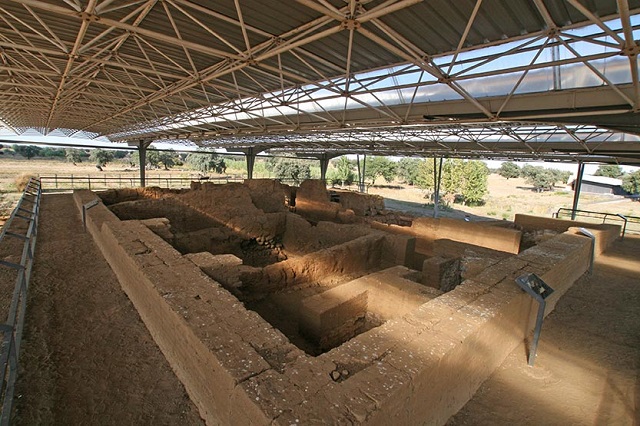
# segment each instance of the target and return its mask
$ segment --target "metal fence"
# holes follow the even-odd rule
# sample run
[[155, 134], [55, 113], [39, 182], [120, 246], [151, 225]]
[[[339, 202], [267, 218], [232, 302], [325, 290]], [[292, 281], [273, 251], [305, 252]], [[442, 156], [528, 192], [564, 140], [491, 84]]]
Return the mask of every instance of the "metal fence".
[[0, 260], [0, 266], [14, 270], [17, 274], [6, 322], [0, 325], [0, 331], [2, 335], [2, 345], [0, 349], [0, 383], [2, 387], [1, 399], [2, 407], [0, 418], [0, 425], [6, 425], [10, 424], [15, 388], [15, 384], [18, 372], [18, 360], [25, 317], [28, 291], [35, 249], [42, 189], [40, 180], [36, 178], [31, 178], [26, 187], [20, 200], [0, 232], [0, 247], [8, 242], [7, 238], [14, 238], [22, 241], [22, 252], [19, 264], [5, 260]]
[[[138, 176], [105, 174], [96, 176], [90, 175], [59, 175], [40, 176], [43, 192], [68, 192], [78, 189], [101, 190], [125, 188], [134, 188], [140, 186], [140, 179]], [[212, 177], [193, 176], [189, 177], [183, 176], [158, 175], [156, 176], [147, 176], [145, 182], [148, 187], [154, 186], [164, 188], [170, 188], [177, 189], [190, 187], [191, 182], [199, 182], [203, 183], [207, 182], [215, 184], [225, 184], [235, 182], [243, 183], [246, 178], [242, 176], [234, 176]], [[293, 179], [275, 179], [284, 184], [294, 186], [298, 186], [300, 182]], [[358, 186], [353, 185], [344, 187], [335, 186], [338, 189], [358, 190]]]
[[[44, 192], [65, 192], [79, 189], [102, 190], [124, 188], [132, 188], [140, 186], [140, 178], [137, 176], [123, 175], [105, 175], [100, 176], [82, 175], [67, 175], [63, 176], [59, 175], [41, 176], [42, 187]], [[163, 176], [160, 175], [156, 176], [148, 176], [145, 180], [147, 186], [155, 186], [165, 188], [188, 188], [193, 181], [210, 182], [216, 184], [223, 184], [233, 182], [242, 182], [244, 178], [231, 176], [227, 177], [183, 177]]]
[[632, 216], [627, 216], [615, 213], [599, 212], [583, 210], [575, 210], [568, 208], [559, 208], [552, 216], [556, 218], [571, 218], [575, 211], [575, 217], [587, 222], [600, 223], [607, 223], [621, 225], [621, 239], [628, 233], [640, 234], [640, 217]]

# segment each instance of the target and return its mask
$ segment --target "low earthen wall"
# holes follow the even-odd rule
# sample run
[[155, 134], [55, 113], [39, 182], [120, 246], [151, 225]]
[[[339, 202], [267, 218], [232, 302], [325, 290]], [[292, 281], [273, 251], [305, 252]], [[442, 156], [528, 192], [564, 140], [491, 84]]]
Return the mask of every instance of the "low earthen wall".
[[[278, 366], [276, 360], [301, 356], [302, 352], [289, 343], [285, 336], [273, 328], [254, 312], [241, 309], [241, 303], [217, 283], [202, 273], [199, 268], [137, 221], [122, 222], [103, 205], [99, 204], [87, 211], [87, 228], [117, 276], [124, 290], [138, 311], [148, 329], [208, 424], [265, 424], [269, 421], [241, 385], [245, 380]], [[90, 191], [75, 191], [74, 197], [79, 208], [96, 197]], [[266, 351], [273, 356], [265, 358], [258, 351]]]
[[384, 236], [378, 233], [357, 238], [351, 241], [309, 254], [269, 265], [257, 272], [246, 273], [241, 275], [243, 286], [251, 292], [270, 292], [281, 289], [305, 284], [314, 285], [325, 283], [329, 283], [345, 274], [362, 273], [379, 267], [381, 261]]
[[446, 239], [507, 253], [518, 254], [522, 233], [518, 230], [482, 225], [482, 224], [446, 218], [429, 218], [423, 217], [414, 219], [411, 227], [383, 224], [375, 221], [371, 223], [373, 228], [397, 234], [414, 236], [416, 240], [415, 250], [416, 258], [411, 262], [414, 268], [419, 269], [426, 256], [434, 255], [434, 241], [441, 239]]
[[514, 283], [514, 279], [523, 273], [536, 272], [556, 291], [548, 300], [547, 312], [551, 311], [559, 298], [586, 270], [589, 263], [590, 241], [584, 237], [566, 233], [532, 251], [528, 250], [515, 257], [504, 259], [451, 291], [423, 305], [401, 318], [387, 322], [318, 357], [345, 368], [349, 373], [348, 378], [338, 385], [326, 386], [306, 404], [300, 406], [277, 424], [285, 424], [295, 418], [320, 418], [329, 423], [339, 423], [341, 419], [347, 418], [357, 423], [378, 424], [443, 424], [468, 401], [481, 384], [532, 329], [538, 305]]
[[534, 216], [521, 214], [516, 214], [514, 222], [516, 226], [524, 231], [535, 231], [550, 230], [558, 232], [564, 232], [573, 227], [577, 228], [581, 227], [589, 229], [592, 233], [597, 234], [596, 243], [596, 253], [601, 253], [614, 241], [620, 237], [621, 229], [621, 225], [605, 224], [597, 224], [586, 222], [575, 221], [560, 219]]

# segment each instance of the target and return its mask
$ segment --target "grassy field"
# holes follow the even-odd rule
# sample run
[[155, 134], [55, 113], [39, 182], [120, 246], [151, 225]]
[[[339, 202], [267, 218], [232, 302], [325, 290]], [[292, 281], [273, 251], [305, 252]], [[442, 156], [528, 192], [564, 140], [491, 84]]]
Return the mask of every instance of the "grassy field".
[[[9, 214], [20, 194], [16, 187], [16, 177], [26, 174], [49, 178], [43, 183], [46, 190], [71, 188], [69, 177], [74, 176], [73, 188], [88, 187], [87, 178], [90, 177], [95, 188], [127, 186], [138, 186], [139, 170], [133, 168], [127, 163], [110, 162], [101, 172], [93, 164], [85, 163], [73, 164], [58, 160], [0, 158], [0, 218]], [[538, 193], [522, 179], [506, 179], [492, 173], [489, 177], [489, 194], [485, 197], [486, 203], [481, 206], [466, 206], [455, 204], [440, 211], [442, 216], [461, 218], [468, 214], [473, 220], [513, 220], [515, 213], [549, 216], [560, 207], [571, 208], [574, 193], [569, 190], [558, 188], [551, 192]], [[416, 187], [395, 183], [394, 184], [369, 188], [369, 193], [384, 196], [388, 208], [405, 211], [418, 215], [432, 215], [433, 209], [425, 197], [426, 192]], [[635, 216], [640, 216], [640, 203], [620, 197], [582, 193], [579, 205], [579, 209]], [[197, 179], [199, 172], [185, 168], [175, 167], [169, 170], [160, 169], [147, 171], [148, 184], [162, 186], [169, 184], [175, 187], [188, 185], [188, 179]], [[227, 177], [242, 179], [244, 170], [237, 168], [228, 168], [227, 175], [210, 175], [211, 179]], [[256, 177], [271, 177], [264, 173], [258, 173]]]

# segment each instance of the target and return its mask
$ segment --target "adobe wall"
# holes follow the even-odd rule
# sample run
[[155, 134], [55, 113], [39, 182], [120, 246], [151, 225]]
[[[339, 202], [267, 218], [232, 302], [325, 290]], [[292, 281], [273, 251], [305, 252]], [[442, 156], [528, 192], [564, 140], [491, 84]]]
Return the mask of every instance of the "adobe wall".
[[524, 231], [537, 231], [550, 230], [558, 232], [566, 232], [569, 228], [574, 227], [578, 228], [581, 227], [589, 229], [592, 233], [600, 235], [596, 240], [596, 253], [601, 253], [613, 242], [621, 236], [621, 225], [605, 224], [597, 224], [586, 222], [575, 221], [560, 219], [534, 216], [521, 214], [516, 214], [514, 221], [515, 225]]
[[284, 233], [282, 237], [282, 243], [286, 248], [288, 253], [293, 256], [300, 256], [352, 240], [371, 233], [371, 229], [367, 226], [361, 225], [337, 224], [333, 222], [321, 221], [314, 225], [298, 215], [289, 213], [286, 217], [286, 224]]
[[374, 221], [370, 223], [373, 228], [393, 233], [412, 236], [416, 237], [416, 257], [411, 263], [415, 269], [419, 269], [426, 257], [434, 255], [434, 241], [441, 239], [447, 239], [506, 253], [517, 254], [519, 251], [522, 232], [517, 230], [491, 226], [486, 226], [482, 224], [446, 218], [432, 218], [422, 217], [414, 219], [410, 227], [379, 223]]
[[243, 284], [243, 289], [255, 294], [269, 292], [300, 285], [329, 285], [341, 280], [342, 276], [349, 274], [362, 274], [366, 271], [378, 268], [381, 264], [384, 236], [377, 233], [357, 238], [351, 241], [299, 257], [293, 258], [267, 266], [258, 271], [241, 274], [240, 278]]
[[[548, 300], [548, 313], [558, 299], [588, 267], [591, 243], [588, 238], [567, 232], [517, 255], [500, 261], [454, 289], [317, 357], [307, 356], [256, 314], [243, 308], [238, 300], [138, 221], [121, 222], [101, 204], [87, 212], [88, 228], [153, 336], [208, 424], [270, 424], [281, 425], [318, 423], [327, 424], [443, 424], [468, 401], [481, 384], [532, 329], [538, 305], [514, 283], [514, 278], [526, 272], [535, 272], [556, 290]], [[359, 238], [348, 250], [332, 255], [367, 257], [360, 252], [383, 242], [384, 238], [374, 235]], [[80, 206], [94, 196], [88, 191], [75, 191], [74, 196]]]
[[296, 212], [313, 221], [331, 221], [341, 223], [350, 223], [357, 222], [359, 217], [375, 215], [384, 210], [384, 201], [381, 196], [357, 193], [351, 191], [331, 190], [339, 201], [331, 201], [330, 192], [327, 190], [325, 181], [314, 179], [310, 179], [302, 182], [296, 192]]
[[[124, 290], [138, 311], [148, 329], [208, 424], [267, 424], [269, 420], [248, 396], [241, 385], [252, 377], [275, 368], [282, 369], [284, 360], [293, 360], [303, 355], [302, 351], [291, 345], [283, 335], [268, 324], [256, 313], [241, 308], [241, 303], [217, 283], [203, 274], [197, 266], [181, 255], [138, 221], [121, 221], [101, 203], [87, 211], [87, 228], [117, 276]], [[75, 191], [74, 196], [79, 207], [96, 197], [89, 191]]]
[[[549, 313], [558, 299], [587, 268], [590, 244], [587, 238], [570, 234], [564, 234], [535, 251], [505, 259], [447, 293], [424, 304], [403, 317], [389, 321], [377, 328], [361, 334], [316, 359], [334, 363], [343, 374], [339, 382], [323, 386], [312, 399], [277, 419], [276, 424], [287, 424], [298, 419], [321, 419], [326, 423], [339, 423], [345, 419], [360, 424], [443, 424], [468, 401], [480, 385], [533, 328], [537, 304], [514, 284], [514, 278], [526, 272], [536, 272], [557, 291], [548, 300]], [[537, 256], [545, 252], [545, 260]]]

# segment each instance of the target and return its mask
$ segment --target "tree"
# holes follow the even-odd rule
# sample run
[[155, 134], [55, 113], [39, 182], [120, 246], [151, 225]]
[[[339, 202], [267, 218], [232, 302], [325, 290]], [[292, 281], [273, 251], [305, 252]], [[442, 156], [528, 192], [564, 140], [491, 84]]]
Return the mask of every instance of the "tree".
[[367, 159], [365, 169], [365, 178], [371, 179], [371, 184], [374, 185], [377, 178], [382, 176], [386, 182], [392, 182], [396, 175], [396, 163], [390, 160], [386, 157], [373, 156]]
[[349, 160], [346, 156], [342, 156], [336, 161], [331, 163], [334, 167], [329, 170], [327, 174], [328, 174], [327, 179], [331, 184], [349, 185], [353, 183], [355, 179], [354, 166], [353, 162]]
[[520, 177], [521, 171], [519, 166], [513, 162], [503, 162], [498, 170], [498, 174], [503, 177], [507, 179]]
[[625, 174], [622, 178], [622, 188], [626, 191], [631, 194], [640, 194], [640, 170], [630, 173]]
[[164, 166], [165, 170], [167, 170], [171, 167], [173, 167], [176, 163], [176, 154], [172, 151], [163, 151], [161, 152], [157, 152], [158, 156], [158, 163], [162, 164]]
[[113, 160], [114, 156], [112, 151], [110, 151], [99, 149], [92, 150], [90, 155], [90, 159], [95, 162], [96, 166], [101, 167], [105, 166], [108, 163]]
[[554, 171], [538, 166], [531, 166], [532, 168], [527, 173], [526, 182], [532, 185], [537, 192], [542, 192], [546, 190], [551, 190], [557, 180], [557, 176], [552, 172]]
[[224, 173], [226, 170], [226, 165], [224, 159], [220, 158], [216, 153], [192, 153], [187, 156], [186, 161], [191, 167], [203, 173], [207, 173], [210, 171], [214, 171], [217, 173]]
[[66, 150], [65, 148], [65, 156], [68, 162], [70, 162], [75, 165], [82, 162], [83, 154], [84, 153], [80, 150], [71, 148], [67, 148]]
[[13, 150], [20, 155], [28, 159], [29, 160], [34, 157], [39, 155], [41, 151], [41, 148], [36, 146], [30, 145], [13, 145]]
[[416, 182], [419, 187], [423, 189], [431, 189], [435, 190], [434, 178], [433, 165], [433, 159], [429, 158], [420, 161], [418, 168], [418, 173]]
[[441, 181], [442, 192], [461, 195], [464, 187], [464, 161], [460, 159], [448, 159], [444, 162]]
[[489, 170], [485, 163], [475, 160], [465, 162], [463, 170], [464, 172], [464, 184], [461, 193], [465, 204], [477, 205], [481, 203], [488, 190], [488, 180]]
[[418, 178], [420, 171], [420, 166], [423, 160], [411, 158], [403, 158], [397, 163], [396, 168], [398, 177], [405, 183], [409, 185], [413, 185], [417, 184]]
[[[481, 203], [488, 190], [488, 181], [489, 169], [482, 161], [465, 161], [458, 159], [448, 160], [443, 163], [441, 182], [441, 191], [443, 195], [447, 195], [452, 200], [460, 200], [464, 203], [475, 204]], [[427, 159], [420, 164], [420, 170], [418, 184], [423, 188], [435, 188], [433, 170], [433, 159]]]
[[291, 179], [297, 186], [302, 181], [311, 178], [311, 172], [309, 164], [305, 162], [304, 163], [299, 161], [285, 159], [277, 162], [274, 169], [275, 176], [279, 179]]
[[44, 147], [39, 154], [40, 156], [45, 157], [51, 157], [55, 158], [56, 157], [60, 158], [65, 156], [65, 150], [63, 149], [54, 148], [48, 147]]
[[617, 165], [600, 165], [596, 171], [594, 176], [600, 176], [614, 178], [618, 178], [623, 175], [623, 171], [621, 167]]
[[565, 171], [557, 169], [550, 169], [554, 176], [554, 185], [558, 182], [565, 184], [567, 183], [572, 174], [570, 171]]

